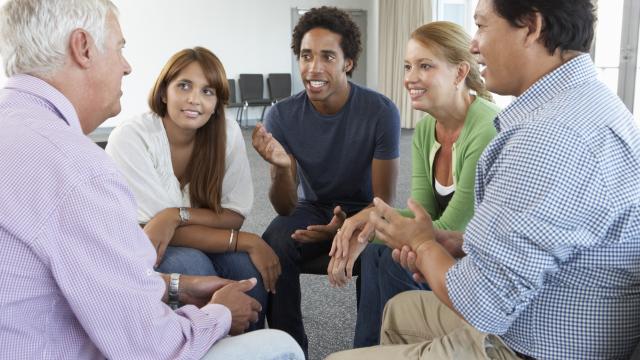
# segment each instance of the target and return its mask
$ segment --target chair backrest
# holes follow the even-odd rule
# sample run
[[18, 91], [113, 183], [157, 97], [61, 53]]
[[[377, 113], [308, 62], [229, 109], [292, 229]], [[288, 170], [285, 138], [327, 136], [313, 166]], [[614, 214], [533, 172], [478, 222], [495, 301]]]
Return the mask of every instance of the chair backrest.
[[236, 90], [235, 80], [233, 79], [228, 79], [229, 95], [229, 102], [230, 104], [237, 103]]
[[264, 86], [263, 83], [263, 74], [240, 74], [239, 78], [240, 96], [242, 101], [248, 100], [263, 99]]
[[267, 83], [271, 101], [278, 101], [285, 98], [290, 96], [292, 87], [291, 78], [291, 74], [287, 73], [272, 73], [268, 75]]

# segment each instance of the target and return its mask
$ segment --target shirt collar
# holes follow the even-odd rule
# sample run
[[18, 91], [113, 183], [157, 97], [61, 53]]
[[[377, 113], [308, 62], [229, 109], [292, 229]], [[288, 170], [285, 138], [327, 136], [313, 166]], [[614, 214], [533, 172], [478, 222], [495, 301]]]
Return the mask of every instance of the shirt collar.
[[516, 124], [535, 110], [555, 97], [560, 93], [568, 89], [576, 87], [586, 82], [597, 78], [597, 73], [594, 67], [589, 54], [582, 54], [570, 60], [556, 69], [544, 76], [536, 82], [504, 109], [494, 120], [494, 124], [497, 130], [500, 131]]
[[5, 88], [27, 93], [40, 98], [48, 103], [53, 111], [72, 128], [83, 134], [80, 122], [74, 107], [70, 101], [58, 90], [48, 83], [43, 80], [33, 76], [25, 74], [17, 74], [8, 79]]

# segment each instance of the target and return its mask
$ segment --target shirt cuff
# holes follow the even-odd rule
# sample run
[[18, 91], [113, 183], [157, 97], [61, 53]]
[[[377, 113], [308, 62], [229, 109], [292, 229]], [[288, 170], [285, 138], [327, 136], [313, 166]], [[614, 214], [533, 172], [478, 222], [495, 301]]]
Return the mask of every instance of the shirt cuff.
[[224, 329], [224, 335], [220, 337], [228, 335], [232, 321], [231, 311], [225, 306], [220, 304], [208, 304], [200, 309], [209, 316], [215, 318], [222, 329]]

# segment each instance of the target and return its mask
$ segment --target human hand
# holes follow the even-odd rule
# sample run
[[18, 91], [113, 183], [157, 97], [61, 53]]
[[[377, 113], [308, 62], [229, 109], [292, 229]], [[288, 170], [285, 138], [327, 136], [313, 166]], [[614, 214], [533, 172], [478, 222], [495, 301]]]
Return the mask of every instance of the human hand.
[[177, 208], [168, 208], [161, 211], [157, 214], [144, 226], [143, 230], [151, 241], [157, 253], [156, 268], [162, 262], [167, 246], [169, 245], [175, 233], [176, 228], [179, 226], [179, 217], [177, 213]]
[[261, 275], [266, 291], [275, 294], [276, 292], [276, 285], [278, 278], [281, 273], [281, 268], [278, 256], [275, 253], [271, 247], [260, 237], [254, 234], [241, 232], [238, 236], [242, 235], [249, 243], [249, 246], [247, 252], [253, 264]]
[[345, 220], [340, 228], [336, 232], [329, 255], [330, 256], [347, 257], [350, 246], [350, 241], [357, 238], [360, 243], [366, 243], [374, 234], [374, 228], [368, 221], [369, 216], [368, 214], [373, 208], [368, 208], [361, 211], [355, 215]]
[[256, 285], [257, 281], [254, 277], [250, 279], [226, 285], [214, 293], [209, 303], [216, 304], [220, 304], [225, 306], [230, 310], [232, 317], [232, 322], [230, 330], [230, 335], [237, 335], [242, 333], [249, 327], [250, 323], [258, 321], [258, 313], [263, 309], [258, 301], [245, 293], [250, 290]]
[[435, 240], [442, 245], [449, 254], [455, 258], [461, 258], [466, 255], [462, 249], [463, 241], [463, 232], [440, 230], [435, 228]]
[[198, 307], [202, 307], [208, 303], [215, 292], [224, 286], [236, 282], [216, 276], [206, 276], [184, 275], [180, 276], [179, 299], [180, 303], [194, 305]]
[[393, 249], [391, 256], [392, 255], [393, 260], [400, 264], [404, 268], [411, 272], [414, 280], [418, 282], [426, 283], [427, 281], [419, 270], [416, 264], [417, 257], [416, 253], [411, 250], [408, 246], [403, 246], [402, 249]]
[[290, 236], [295, 240], [304, 243], [322, 242], [331, 240], [346, 219], [346, 213], [342, 210], [340, 206], [336, 206], [333, 211], [334, 216], [328, 224], [324, 225], [311, 225], [304, 229], [297, 230]]
[[[344, 287], [352, 277], [354, 264], [359, 256], [369, 243], [367, 242], [358, 242], [360, 231], [357, 229], [351, 238], [348, 244], [348, 255], [345, 257], [337, 252], [332, 256], [327, 269], [328, 278], [331, 285], [338, 287]], [[336, 242], [338, 235], [334, 239], [334, 243]]]
[[275, 166], [283, 168], [289, 168], [291, 165], [291, 159], [282, 146], [272, 135], [273, 134], [267, 132], [263, 124], [257, 122], [252, 134], [252, 144], [254, 148], [263, 159]]
[[379, 198], [374, 198], [375, 209], [369, 215], [369, 220], [375, 228], [377, 237], [383, 241], [390, 247], [396, 249], [400, 249], [405, 245], [409, 246], [411, 250], [417, 251], [418, 247], [422, 244], [435, 240], [433, 225], [430, 217], [423, 207], [412, 199], [407, 200], [408, 207], [415, 214], [415, 218], [406, 218], [399, 214], [395, 209], [391, 207]]

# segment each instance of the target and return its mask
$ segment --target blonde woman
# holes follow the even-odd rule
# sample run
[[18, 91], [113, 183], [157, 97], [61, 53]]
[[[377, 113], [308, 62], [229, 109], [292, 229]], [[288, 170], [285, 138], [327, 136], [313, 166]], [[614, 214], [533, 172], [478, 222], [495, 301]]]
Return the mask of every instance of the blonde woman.
[[[461, 27], [453, 23], [441, 21], [429, 23], [416, 29], [412, 34], [406, 48], [404, 85], [411, 99], [412, 107], [425, 112], [426, 116], [418, 123], [413, 136], [412, 157], [412, 187], [411, 196], [427, 210], [434, 221], [434, 228], [450, 230], [463, 230], [473, 215], [475, 166], [479, 157], [496, 132], [492, 122], [499, 110], [491, 101], [491, 95], [486, 89], [480, 75], [477, 63], [470, 51], [470, 38]], [[426, 285], [415, 282], [409, 273], [391, 259], [391, 249], [379, 244], [366, 245], [373, 235], [373, 229], [368, 222], [370, 207], [346, 220], [335, 238], [331, 251], [332, 260], [328, 268], [329, 279], [333, 285], [342, 286], [350, 278], [354, 262], [361, 253], [361, 294], [354, 343], [355, 347], [378, 345], [382, 311], [387, 300], [400, 292], [413, 289], [427, 289]], [[414, 216], [409, 210], [399, 210], [404, 216]], [[464, 254], [453, 254], [459, 257]]]

